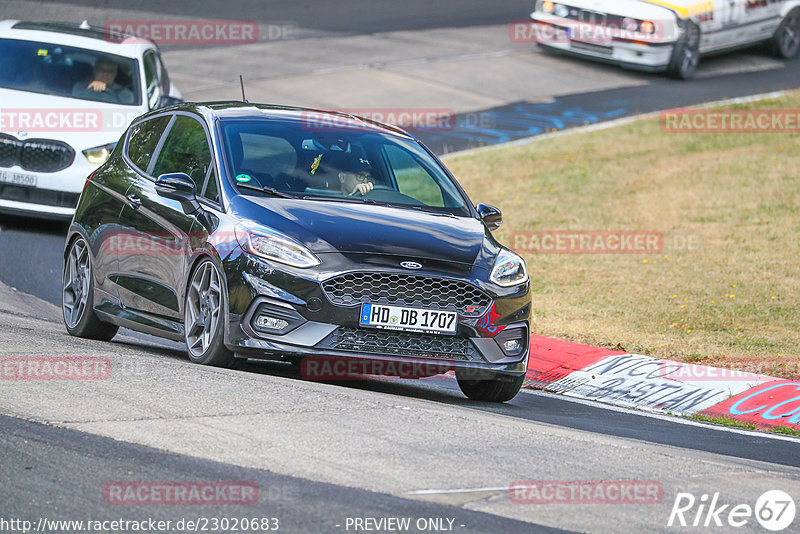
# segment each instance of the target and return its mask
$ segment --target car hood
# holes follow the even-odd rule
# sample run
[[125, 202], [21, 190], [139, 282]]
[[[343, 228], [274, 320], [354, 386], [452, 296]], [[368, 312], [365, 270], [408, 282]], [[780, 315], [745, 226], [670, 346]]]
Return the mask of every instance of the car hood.
[[9, 134], [22, 139], [42, 138], [63, 141], [80, 150], [106, 144], [117, 141], [133, 119], [145, 111], [142, 107], [113, 104], [0, 88], [0, 132]]
[[[633, 17], [641, 19], [662, 19], [668, 15], [673, 9], [664, 5], [662, 2], [645, 0], [568, 0], [563, 3], [569, 6], [590, 10], [591, 11]], [[688, 4], [697, 4], [697, 0], [674, 0], [669, 4], [678, 7]]]
[[241, 215], [255, 222], [269, 226], [303, 243], [315, 253], [333, 252], [390, 255], [413, 259], [427, 259], [472, 265], [482, 250], [487, 229], [479, 219], [435, 214], [413, 210], [368, 204], [310, 200], [248, 197], [240, 196], [235, 199], [251, 206], [239, 205], [244, 209]]

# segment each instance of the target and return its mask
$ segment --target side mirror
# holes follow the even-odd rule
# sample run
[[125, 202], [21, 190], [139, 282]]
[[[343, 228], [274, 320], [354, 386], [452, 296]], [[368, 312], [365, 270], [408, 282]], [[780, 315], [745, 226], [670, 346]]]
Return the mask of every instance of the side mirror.
[[158, 101], [157, 108], [161, 108], [184, 102], [183, 100], [169, 95], [162, 95]]
[[501, 210], [493, 206], [485, 204], [477, 204], [476, 209], [480, 218], [486, 225], [491, 232], [499, 228], [503, 222]]
[[159, 176], [155, 184], [156, 192], [163, 197], [180, 202], [185, 213], [192, 214], [202, 210], [196, 196], [196, 187], [194, 182], [186, 173], [170, 173]]

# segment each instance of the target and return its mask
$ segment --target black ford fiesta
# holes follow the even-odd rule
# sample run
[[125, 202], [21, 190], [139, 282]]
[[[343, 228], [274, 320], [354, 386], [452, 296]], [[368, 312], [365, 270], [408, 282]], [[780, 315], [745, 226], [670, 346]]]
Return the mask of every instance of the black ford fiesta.
[[63, 277], [63, 314], [67, 331], [76, 336], [109, 340], [121, 326], [186, 343], [192, 362], [231, 367], [240, 358], [283, 359], [302, 364], [317, 357], [340, 362], [405, 363], [437, 373], [454, 369], [461, 389], [471, 399], [500, 402], [514, 398], [523, 383], [528, 356], [531, 303], [529, 278], [523, 259], [499, 244], [489, 233], [501, 224], [500, 211], [486, 204], [475, 207], [444, 165], [418, 140], [398, 128], [343, 114], [243, 103], [182, 104], [143, 115], [131, 125], [105, 164], [88, 178], [68, 234]]

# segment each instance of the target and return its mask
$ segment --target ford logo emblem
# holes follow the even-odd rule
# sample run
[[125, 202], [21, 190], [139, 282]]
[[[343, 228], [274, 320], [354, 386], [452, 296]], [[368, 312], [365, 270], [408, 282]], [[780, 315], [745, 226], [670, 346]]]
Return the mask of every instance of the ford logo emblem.
[[417, 270], [422, 268], [422, 265], [419, 263], [411, 261], [407, 261], [400, 263], [400, 265], [405, 268], [410, 269]]

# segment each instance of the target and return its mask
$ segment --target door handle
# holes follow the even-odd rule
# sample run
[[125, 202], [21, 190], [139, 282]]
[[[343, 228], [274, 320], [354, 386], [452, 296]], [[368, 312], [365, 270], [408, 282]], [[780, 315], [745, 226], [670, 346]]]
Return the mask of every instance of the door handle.
[[138, 210], [141, 206], [141, 200], [138, 196], [131, 194], [126, 197], [128, 202], [128, 205], [132, 208], [136, 210]]

